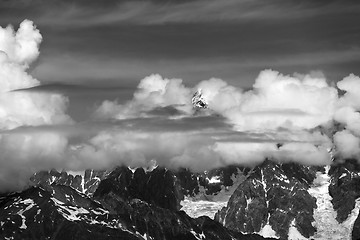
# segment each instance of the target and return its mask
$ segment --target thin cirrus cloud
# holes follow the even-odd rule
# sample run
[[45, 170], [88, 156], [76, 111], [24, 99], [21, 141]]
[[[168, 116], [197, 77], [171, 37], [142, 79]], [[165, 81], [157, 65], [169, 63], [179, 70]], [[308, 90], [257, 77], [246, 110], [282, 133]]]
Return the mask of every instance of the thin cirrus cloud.
[[[349, 63], [360, 60], [360, 52], [358, 48], [346, 50], [316, 51], [307, 53], [291, 54], [287, 54], [265, 58], [259, 58], [247, 59], [239, 57], [196, 58], [182, 59], [171, 59], [156, 61], [150, 61], [136, 58], [116, 57], [103, 57], [99, 56], [95, 60], [90, 57], [69, 55], [64, 56], [60, 54], [55, 56], [45, 56], [32, 72], [37, 78], [46, 80], [44, 82], [60, 82], [82, 84], [90, 84], [97, 85], [98, 79], [104, 79], [102, 84], [113, 86], [129, 87], [134, 88], [137, 80], [154, 72], [160, 72], [165, 76], [178, 76], [187, 79], [187, 83], [191, 85], [195, 85], [197, 80], [211, 77], [211, 74], [226, 80], [230, 83], [244, 87], [250, 87], [256, 74], [251, 71], [260, 70], [265, 66], [271, 66], [272, 68], [293, 70], [293, 72], [311, 69], [311, 66], [329, 66]], [[335, 76], [339, 75], [339, 73], [330, 74], [333, 81], [338, 80]], [[331, 68], [328, 73], [332, 73]]]
[[63, 2], [57, 1], [50, 3], [46, 1], [32, 1], [34, 5], [21, 3], [11, 5], [18, 8], [35, 6], [33, 11], [41, 15], [36, 20], [39, 24], [62, 25], [68, 25], [74, 27], [87, 27], [90, 25], [102, 25], [118, 23], [149, 24], [180, 23], [207, 22], [227, 22], [262, 20], [299, 19], [310, 18], [316, 16], [325, 16], [329, 14], [348, 14], [355, 13], [360, 7], [348, 7], [335, 1], [331, 1], [319, 3], [314, 3], [311, 1], [258, 1], [238, 0], [220, 1], [212, 0], [210, 1], [198, 0], [196, 1], [175, 1], [171, 2], [163, 1], [112, 1], [101, 3], [94, 1], [73, 1]]

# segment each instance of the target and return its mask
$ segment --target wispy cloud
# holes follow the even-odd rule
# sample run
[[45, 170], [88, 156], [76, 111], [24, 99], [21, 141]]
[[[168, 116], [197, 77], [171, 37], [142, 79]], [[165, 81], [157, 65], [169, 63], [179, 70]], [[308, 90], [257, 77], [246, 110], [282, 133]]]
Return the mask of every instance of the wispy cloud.
[[[27, 14], [27, 17], [33, 17], [40, 25], [55, 25], [71, 27], [86, 27], [96, 25], [103, 25], [120, 23], [147, 24], [185, 23], [208, 22], [226, 22], [275, 20], [273, 21], [294, 20], [301, 21], [308, 18], [330, 15], [345, 14], [354, 14], [359, 11], [360, 5], [355, 1], [347, 1], [345, 4], [340, 1], [324, 1], [320, 2], [308, 1], [295, 1], [273, 0], [266, 1], [260, 0], [228, 0], [224, 1], [210, 0], [180, 1], [104, 1], [100, 2], [91, 0], [87, 1], [55, 1], [32, 0], [28, 1], [8, 1], [0, 3], [1, 9], [16, 11], [21, 15]], [[4, 16], [11, 20], [11, 15], [7, 15], [4, 10]]]
[[37, 19], [42, 24], [78, 26], [100, 25], [119, 23], [148, 24], [181, 23], [212, 22], [224, 22], [251, 21], [297, 19], [297, 20], [330, 14], [344, 14], [355, 13], [360, 9], [358, 5], [350, 7], [335, 1], [331, 1], [321, 4], [315, 4], [310, 1], [270, 1], [228, 0], [224, 1], [210, 0], [198, 0], [196, 1], [188, 1], [180, 3], [167, 3], [148, 1], [125, 1], [121, 3], [114, 3], [109, 6], [101, 8], [101, 5], [91, 6], [84, 5], [81, 3], [65, 4], [59, 9], [51, 9], [47, 12], [44, 12], [41, 18]]

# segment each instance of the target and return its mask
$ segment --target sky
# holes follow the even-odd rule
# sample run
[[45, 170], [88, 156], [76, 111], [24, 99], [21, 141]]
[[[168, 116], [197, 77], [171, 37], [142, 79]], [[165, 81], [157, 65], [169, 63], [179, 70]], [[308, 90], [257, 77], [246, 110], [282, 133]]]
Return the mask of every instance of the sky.
[[[16, 1], [0, 0], [0, 149], [3, 153], [0, 159], [0, 191], [17, 189], [25, 186], [29, 176], [36, 171], [54, 168], [79, 171], [88, 168], [102, 169], [118, 165], [145, 166], [155, 159], [161, 165], [169, 168], [188, 167], [197, 171], [233, 164], [253, 166], [268, 158], [283, 162], [293, 161], [311, 165], [329, 164], [331, 160], [328, 152], [332, 147], [341, 158], [358, 158], [360, 154], [360, 77], [360, 34], [359, 19], [360, 5], [359, 1], [227, 0], [150, 1], [40, 0], [26, 0]], [[198, 89], [202, 89], [203, 96], [209, 105], [209, 109], [195, 110], [191, 104], [191, 97]]]

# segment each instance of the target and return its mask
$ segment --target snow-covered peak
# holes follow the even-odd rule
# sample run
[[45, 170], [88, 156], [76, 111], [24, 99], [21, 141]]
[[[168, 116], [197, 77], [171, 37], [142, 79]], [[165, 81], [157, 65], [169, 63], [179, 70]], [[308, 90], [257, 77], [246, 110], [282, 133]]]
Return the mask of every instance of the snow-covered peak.
[[208, 108], [208, 104], [204, 97], [203, 98], [202, 90], [200, 89], [198, 89], [194, 94], [192, 98], [192, 103], [194, 108], [199, 109], [203, 108], [204, 109]]

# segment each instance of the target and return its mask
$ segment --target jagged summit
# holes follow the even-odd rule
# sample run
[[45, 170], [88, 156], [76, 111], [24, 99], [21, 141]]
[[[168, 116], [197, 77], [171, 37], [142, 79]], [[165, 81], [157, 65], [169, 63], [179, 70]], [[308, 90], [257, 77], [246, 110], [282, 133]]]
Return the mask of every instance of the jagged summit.
[[204, 109], [208, 108], [208, 104], [204, 97], [203, 98], [202, 90], [200, 89], [198, 89], [194, 94], [192, 98], [192, 103], [194, 108], [199, 109]]

